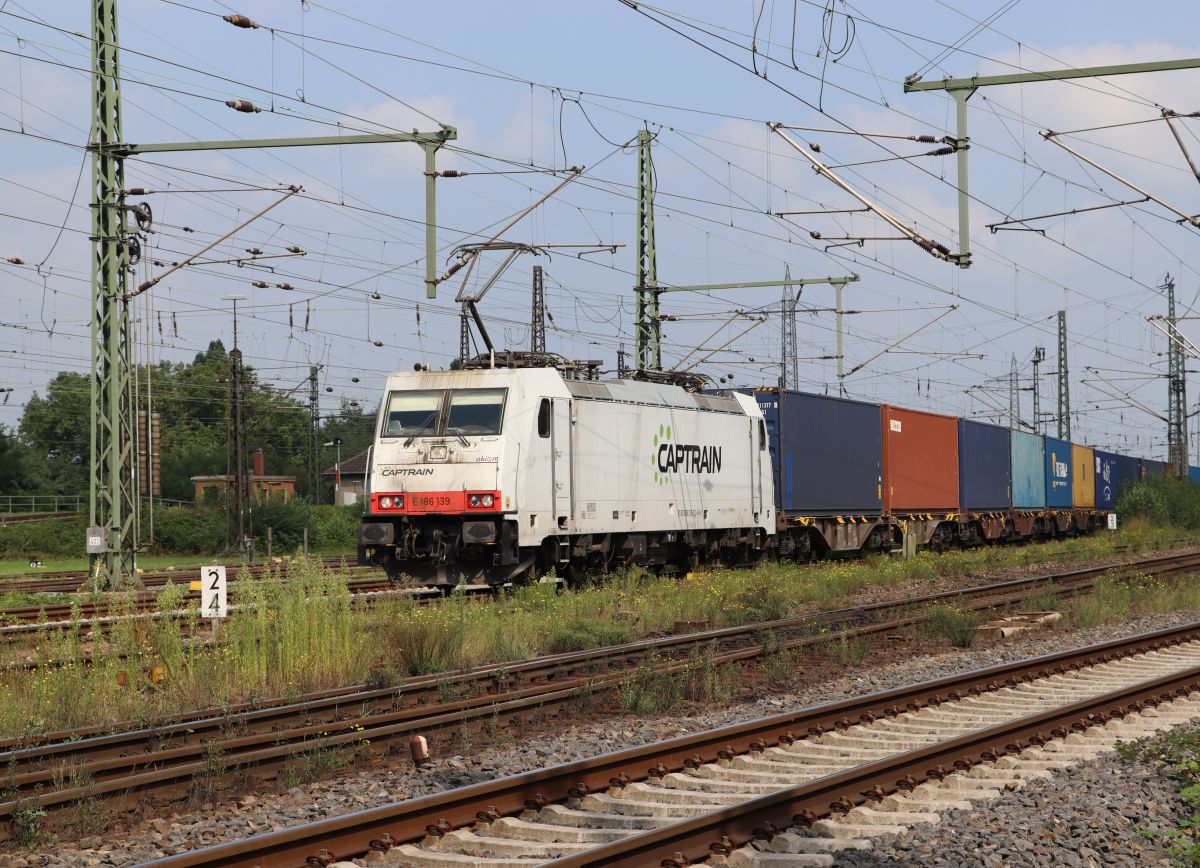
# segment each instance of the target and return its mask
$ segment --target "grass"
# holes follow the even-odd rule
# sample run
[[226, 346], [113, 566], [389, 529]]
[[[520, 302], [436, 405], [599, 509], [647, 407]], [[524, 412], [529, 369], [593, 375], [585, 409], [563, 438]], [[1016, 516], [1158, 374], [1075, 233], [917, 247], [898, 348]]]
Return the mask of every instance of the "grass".
[[1170, 581], [1136, 573], [1129, 574], [1113, 573], [1101, 578], [1090, 595], [1077, 598], [1071, 606], [1070, 621], [1074, 626], [1085, 628], [1123, 621], [1133, 616], [1200, 609], [1200, 583], [1191, 576], [1182, 576]]
[[[407, 675], [453, 671], [481, 663], [519, 660], [540, 654], [580, 650], [671, 632], [680, 621], [730, 627], [844, 604], [856, 592], [1034, 563], [1080, 560], [1110, 553], [1115, 542], [1162, 542], [1170, 532], [1137, 530], [1028, 548], [998, 547], [938, 555], [925, 552], [908, 561], [888, 556], [805, 565], [767, 564], [751, 570], [717, 569], [680, 578], [661, 578], [637, 571], [612, 576], [606, 583], [563, 594], [550, 585], [536, 585], [492, 598], [453, 595], [424, 606], [395, 596], [352, 607], [345, 574], [299, 558], [283, 582], [276, 571], [255, 582], [241, 575], [231, 585], [231, 603], [241, 607], [221, 624], [218, 644], [191, 643], [188, 638], [204, 626], [194, 605], [184, 609], [185, 583], [171, 585], [158, 596], [159, 620], [126, 621], [103, 640], [91, 640], [79, 623], [38, 636], [33, 652], [43, 665], [32, 671], [0, 672], [0, 737], [31, 737], [47, 731], [84, 725], [145, 724], [164, 714], [365, 682], [382, 688]], [[632, 673], [625, 692], [627, 708], [654, 708], [667, 701], [728, 695], [732, 678], [710, 658], [689, 662], [688, 672], [678, 678], [656, 679]], [[1135, 611], [1200, 606], [1200, 591], [1157, 589], [1137, 583]], [[1120, 599], [1131, 592], [1126, 585], [1106, 587], [1096, 611], [1080, 610], [1078, 622], [1098, 623], [1121, 614]], [[830, 639], [823, 652], [847, 663], [862, 662], [865, 642]], [[975, 626], [947, 612], [939, 627], [950, 641], [970, 642]], [[778, 681], [801, 664], [789, 654], [768, 664]], [[110, 614], [132, 611], [132, 597], [117, 594], [104, 597]], [[0, 665], [29, 651], [0, 645]]]

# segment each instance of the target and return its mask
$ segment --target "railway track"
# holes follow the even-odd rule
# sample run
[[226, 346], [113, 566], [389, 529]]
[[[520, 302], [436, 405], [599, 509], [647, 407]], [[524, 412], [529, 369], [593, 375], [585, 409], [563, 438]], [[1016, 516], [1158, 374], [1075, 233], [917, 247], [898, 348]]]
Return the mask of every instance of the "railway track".
[[[133, 598], [107, 599], [87, 599], [70, 602], [23, 606], [0, 609], [0, 637], [19, 635], [42, 629], [55, 623], [76, 620], [81, 627], [87, 628], [97, 623], [156, 611], [157, 597], [152, 594], [142, 594]], [[349, 591], [354, 595], [389, 591], [394, 589], [385, 577], [350, 576], [347, 581]], [[195, 591], [190, 591], [183, 596], [184, 603], [198, 601], [201, 595]], [[131, 607], [134, 611], [115, 614], [123, 607]]]
[[[1099, 746], [1200, 717], [1200, 623], [1016, 662], [735, 725], [170, 856], [149, 864], [164, 868], [192, 866], [303, 866], [374, 854], [382, 864], [413, 866], [607, 866], [690, 865], [707, 860], [723, 865], [831, 864], [831, 853], [845, 846], [869, 846], [870, 835], [903, 832], [909, 824], [937, 820], [937, 812], [997, 795], [996, 790], [1067, 764], [1079, 744]], [[752, 841], [769, 850], [778, 838], [792, 858], [745, 846]]]
[[[105, 628], [115, 622], [130, 617], [156, 617], [156, 597], [152, 592], [135, 597], [132, 603], [135, 612], [114, 614], [111, 601], [93, 599], [22, 606], [0, 609], [0, 642], [36, 633], [48, 628], [63, 627], [69, 622], [83, 629]], [[424, 598], [437, 598], [441, 594], [421, 588], [397, 589], [373, 570], [371, 575], [356, 575], [351, 572], [347, 583], [352, 594], [375, 594], [397, 590]], [[1076, 572], [1079, 578], [1095, 576], [1108, 569], [1129, 567], [1132, 562], [1119, 562], [1087, 568]], [[162, 588], [168, 581], [189, 579], [190, 572], [157, 573]], [[1155, 568], [1166, 560], [1177, 558], [1175, 553], [1144, 560], [1140, 563]], [[1013, 589], [1028, 586], [1033, 579], [1020, 579], [1011, 584]], [[470, 586], [466, 592], [478, 595], [487, 591], [483, 586]], [[337, 566], [341, 559], [326, 558], [321, 561], [326, 567]], [[199, 593], [189, 591], [184, 600], [193, 602], [199, 599]], [[265, 567], [259, 566], [251, 574], [253, 578], [262, 578]], [[949, 591], [940, 596], [949, 597], [957, 595], [958, 591]], [[928, 595], [918, 599], [927, 600], [939, 595]], [[997, 589], [1004, 588], [1006, 583], [999, 583]]]
[[[28, 593], [90, 593], [88, 573], [76, 570], [60, 571], [39, 571], [0, 576], [0, 592], [18, 591]], [[199, 574], [202, 564], [193, 564], [174, 569], [149, 570], [138, 575], [144, 590], [150, 591], [162, 589], [170, 582], [187, 582]], [[248, 564], [236, 563], [227, 565], [232, 575], [245, 567], [253, 579], [261, 578], [268, 568], [277, 568], [286, 577], [291, 561], [283, 560], [278, 564], [267, 562]], [[360, 567], [348, 563], [346, 556], [320, 557], [320, 564], [327, 569], [339, 568], [346, 562], [348, 572], [379, 571], [375, 568]]]
[[12, 513], [0, 515], [0, 526], [50, 520], [57, 520], [68, 521], [77, 519], [83, 514], [79, 512], [51, 512], [47, 513]]
[[[899, 602], [882, 603], [735, 627], [653, 638], [618, 646], [407, 679], [398, 685], [372, 688], [361, 685], [317, 693], [289, 701], [281, 699], [220, 709], [209, 709], [154, 721], [153, 726], [124, 732], [104, 732], [96, 727], [47, 733], [38, 738], [0, 741], [0, 760], [12, 798], [0, 806], [0, 821], [6, 820], [34, 793], [42, 810], [68, 806], [84, 798], [105, 798], [116, 808], [129, 808], [148, 795], [167, 800], [187, 794], [195, 781], [213, 776], [212, 755], [220, 756], [221, 774], [239, 772], [271, 778], [296, 758], [310, 752], [404, 745], [413, 734], [431, 736], [465, 726], [514, 725], [549, 719], [584, 693], [594, 696], [618, 687], [635, 671], [659, 677], [686, 674], [699, 664], [723, 667], [786, 649], [811, 648], [843, 636], [893, 634], [924, 622], [931, 604], [952, 600], [959, 606], [986, 609], [1018, 602], [1034, 590], [1049, 586], [1062, 597], [1087, 592], [1113, 565], [1053, 575], [1030, 577], [977, 588], [942, 592]], [[1200, 552], [1128, 562], [1124, 568], [1162, 576], [1200, 569]]]

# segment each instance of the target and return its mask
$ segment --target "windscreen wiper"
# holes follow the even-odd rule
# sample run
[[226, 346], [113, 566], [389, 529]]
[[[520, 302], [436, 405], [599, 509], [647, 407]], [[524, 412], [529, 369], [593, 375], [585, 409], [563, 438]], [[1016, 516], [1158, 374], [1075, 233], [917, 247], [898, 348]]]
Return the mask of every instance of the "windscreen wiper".
[[428, 415], [416, 429], [414, 433], [404, 442], [403, 447], [406, 448], [410, 447], [417, 437], [421, 435], [425, 430], [428, 424], [436, 417], [437, 411], [435, 410]]
[[447, 425], [446, 427], [446, 431], [455, 435], [462, 446], [469, 447], [471, 443], [467, 439], [462, 431], [460, 427]]

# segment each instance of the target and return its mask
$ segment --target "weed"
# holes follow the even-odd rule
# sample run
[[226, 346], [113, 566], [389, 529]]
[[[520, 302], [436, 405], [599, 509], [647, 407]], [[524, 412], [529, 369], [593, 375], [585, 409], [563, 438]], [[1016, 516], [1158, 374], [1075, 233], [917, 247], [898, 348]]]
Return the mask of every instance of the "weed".
[[220, 791], [221, 780], [226, 771], [223, 751], [217, 742], [206, 742], [203, 750], [202, 759], [204, 766], [203, 772], [192, 777], [191, 798], [193, 802], [200, 803], [212, 801]]
[[290, 788], [319, 780], [349, 766], [354, 760], [356, 753], [356, 746], [332, 746], [320, 745], [297, 753], [286, 763], [281, 773], [285, 788]]
[[[1179, 823], [1178, 828], [1161, 836], [1168, 854], [1182, 865], [1200, 865], [1200, 844], [1197, 840], [1197, 831], [1200, 827], [1200, 731], [1193, 728], [1180, 728], [1155, 738], [1140, 739], [1133, 742], [1118, 742], [1116, 746], [1119, 753], [1127, 759], [1150, 763], [1176, 781], [1180, 788], [1180, 798], [1192, 810], [1192, 815]], [[1151, 830], [1144, 830], [1143, 834], [1153, 838]]]
[[1062, 605], [1062, 601], [1052, 583], [1040, 585], [1028, 595], [1020, 607], [1026, 610], [1045, 612], [1058, 610]]
[[543, 648], [546, 653], [562, 653], [624, 643], [630, 640], [631, 628], [625, 623], [606, 623], [595, 619], [595, 621], [577, 621], [567, 625], [551, 633]]
[[42, 839], [42, 821], [46, 816], [46, 811], [41, 807], [38, 796], [34, 796], [18, 800], [10, 813], [10, 823], [13, 840], [21, 847], [34, 848]]
[[980, 622], [978, 613], [945, 605], [938, 605], [931, 611], [928, 623], [928, 629], [931, 634], [947, 639], [953, 647], [967, 648], [973, 645], [977, 635]]
[[468, 681], [457, 680], [452, 678], [444, 678], [437, 681], [439, 703], [446, 704], [472, 698], [475, 692], [473, 684]]
[[860, 664], [865, 660], [869, 647], [869, 640], [864, 636], [852, 636], [845, 633], [838, 633], [828, 637], [823, 644], [823, 651], [831, 659], [842, 665], [855, 665]]
[[464, 719], [458, 728], [455, 733], [454, 740], [455, 745], [460, 752], [464, 754], [468, 754], [472, 753], [473, 739], [471, 728], [467, 720]]
[[621, 681], [618, 687], [618, 693], [622, 706], [628, 711], [639, 714], [653, 714], [662, 712], [678, 704], [684, 698], [684, 679], [677, 674], [666, 675], [656, 672], [658, 656], [651, 654], [631, 674]]
[[366, 687], [376, 690], [397, 686], [403, 679], [402, 674], [394, 667], [387, 665], [375, 665], [368, 674], [365, 680]]

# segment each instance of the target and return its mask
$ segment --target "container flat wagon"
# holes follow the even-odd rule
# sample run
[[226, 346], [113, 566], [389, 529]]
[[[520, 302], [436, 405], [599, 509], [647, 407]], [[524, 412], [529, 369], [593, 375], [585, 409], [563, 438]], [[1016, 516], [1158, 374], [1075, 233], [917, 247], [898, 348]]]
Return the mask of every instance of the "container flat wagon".
[[907, 535], [915, 545], [934, 547], [1043, 539], [1096, 529], [1104, 518], [1096, 503], [1093, 450], [1064, 441], [970, 420], [834, 397], [764, 387], [753, 391], [766, 421], [776, 480], [778, 525], [776, 546], [779, 556], [800, 558], [900, 548]]

